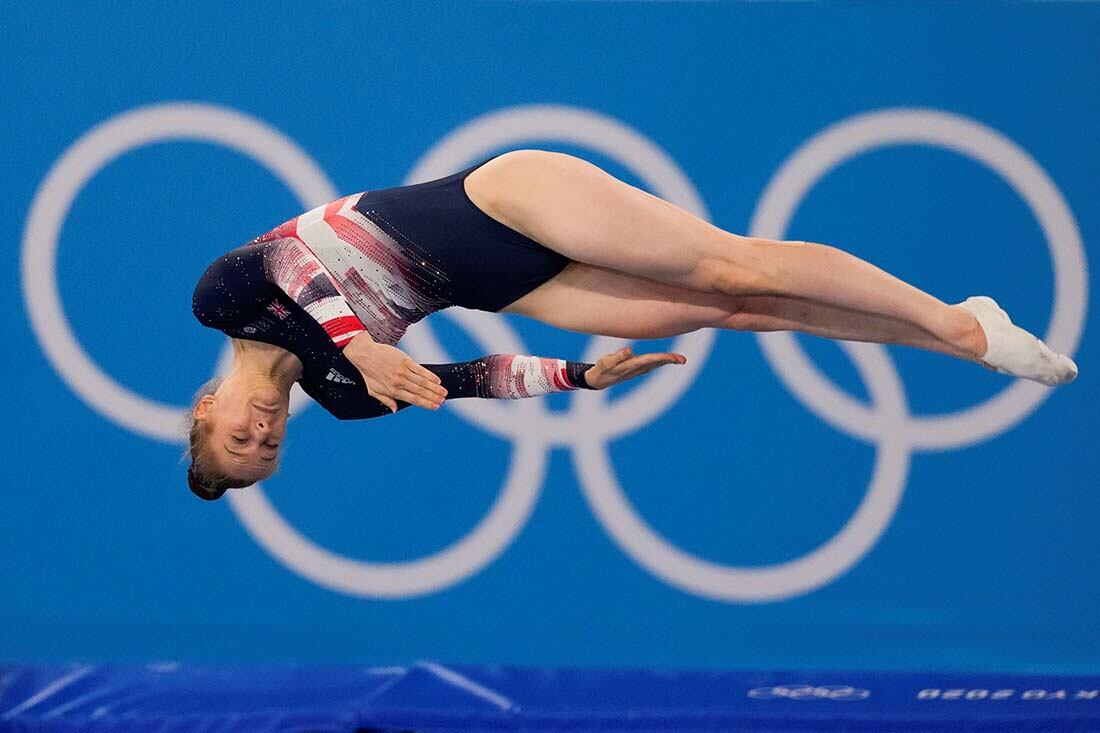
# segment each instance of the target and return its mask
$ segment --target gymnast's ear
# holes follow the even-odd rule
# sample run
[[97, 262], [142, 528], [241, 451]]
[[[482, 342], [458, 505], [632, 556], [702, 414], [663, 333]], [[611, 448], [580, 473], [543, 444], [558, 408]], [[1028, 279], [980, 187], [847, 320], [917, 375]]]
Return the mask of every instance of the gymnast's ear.
[[198, 399], [195, 404], [192, 413], [195, 420], [200, 420], [205, 418], [216, 401], [216, 397], [211, 394], [205, 394]]

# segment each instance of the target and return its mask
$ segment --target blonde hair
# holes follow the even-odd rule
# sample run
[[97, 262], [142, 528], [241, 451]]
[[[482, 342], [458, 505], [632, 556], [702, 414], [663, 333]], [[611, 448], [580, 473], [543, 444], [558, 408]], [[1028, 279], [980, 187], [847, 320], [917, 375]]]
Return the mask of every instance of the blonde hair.
[[190, 458], [191, 464], [188, 469], [188, 485], [193, 494], [205, 500], [217, 500], [230, 488], [241, 488], [251, 485], [255, 481], [245, 481], [227, 475], [218, 468], [208, 447], [211, 428], [207, 420], [196, 420], [193, 413], [195, 407], [203, 397], [214, 394], [223, 382], [223, 378], [215, 377], [201, 386], [192, 399], [192, 409], [187, 415], [185, 424], [189, 445], [183, 458]]

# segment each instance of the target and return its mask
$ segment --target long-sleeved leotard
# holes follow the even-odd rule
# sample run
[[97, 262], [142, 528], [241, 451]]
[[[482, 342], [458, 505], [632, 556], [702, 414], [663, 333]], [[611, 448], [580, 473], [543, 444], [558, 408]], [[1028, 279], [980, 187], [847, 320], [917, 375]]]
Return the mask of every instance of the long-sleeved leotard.
[[[427, 314], [388, 308], [386, 318], [369, 325], [354, 312], [345, 289], [338, 286], [330, 271], [298, 235], [297, 218], [214, 261], [198, 283], [193, 296], [193, 311], [200, 322], [234, 337], [275, 344], [296, 354], [305, 368], [300, 383], [306, 392], [339, 419], [357, 419], [389, 414], [388, 408], [368, 394], [362, 375], [343, 354], [342, 348], [364, 330], [381, 343], [398, 340], [410, 323]], [[591, 364], [523, 355], [493, 354], [465, 362], [424, 366], [440, 378], [450, 397], [519, 398], [589, 387], [584, 377]], [[362, 286], [369, 283], [359, 268], [348, 267], [343, 283], [359, 279]], [[385, 294], [369, 293], [376, 305], [385, 306]], [[402, 279], [399, 269], [389, 273], [394, 280]], [[369, 302], [362, 292], [354, 302]], [[397, 400], [399, 410], [410, 404]]]

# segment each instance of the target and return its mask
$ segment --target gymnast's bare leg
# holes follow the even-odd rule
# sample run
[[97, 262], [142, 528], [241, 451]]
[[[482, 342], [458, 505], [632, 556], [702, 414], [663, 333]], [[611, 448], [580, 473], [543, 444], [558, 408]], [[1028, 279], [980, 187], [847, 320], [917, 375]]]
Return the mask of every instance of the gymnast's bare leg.
[[[1072, 381], [1077, 366], [1019, 327], [989, 298], [974, 298], [952, 306], [862, 260], [835, 247], [805, 242], [785, 242], [738, 236], [718, 228], [680, 208], [621, 181], [577, 157], [545, 151], [524, 150], [503, 154], [472, 172], [465, 181], [471, 200], [489, 215], [589, 269], [569, 268], [507, 308], [551, 323], [564, 320], [557, 312], [572, 308], [572, 329], [592, 333], [614, 329], [606, 314], [577, 311], [578, 293], [617, 290], [630, 301], [623, 287], [649, 281], [675, 289], [664, 295], [699, 304], [682, 293], [689, 292], [708, 296], [704, 303], [726, 310], [725, 326], [742, 330], [797, 330], [833, 338], [903, 344], [941, 352], [980, 363], [1002, 372], [1052, 385]], [[599, 283], [613, 273], [633, 277], [638, 281], [617, 280], [618, 286]]]
[[556, 277], [506, 307], [504, 311], [525, 315], [566, 330], [631, 339], [650, 339], [671, 337], [707, 327], [743, 331], [767, 331], [790, 330], [836, 339], [900, 344], [942, 353], [972, 361], [978, 360], [963, 350], [909, 324], [893, 319], [862, 314], [791, 298], [772, 296], [731, 296], [693, 291], [604, 268], [572, 262]]

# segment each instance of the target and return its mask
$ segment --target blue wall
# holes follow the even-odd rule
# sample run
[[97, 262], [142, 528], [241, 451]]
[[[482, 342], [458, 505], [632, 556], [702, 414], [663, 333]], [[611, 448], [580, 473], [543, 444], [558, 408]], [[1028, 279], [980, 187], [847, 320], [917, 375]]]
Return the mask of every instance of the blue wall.
[[[1097, 344], [1089, 328], [1089, 260], [1099, 255], [1100, 6], [1093, 4], [324, 4], [304, 12], [282, 4], [190, 2], [157, 8], [9, 3], [0, 32], [4, 218], [11, 226], [1, 300], [7, 372], [0, 509], [0, 658], [9, 660], [140, 659], [399, 662], [417, 658], [542, 664], [981, 669], [1096, 672], [1100, 666]], [[486, 153], [534, 145], [579, 154], [732, 230], [834, 243], [951, 302], [990, 293], [1024, 326], [1076, 357], [1082, 374], [1074, 385], [1049, 391], [928, 352], [705, 331], [676, 342], [638, 343], [637, 350], [682, 349], [691, 361], [606, 393], [405, 413], [383, 421], [340, 424], [314, 406], [295, 418], [280, 475], [231, 503], [202, 504], [187, 492], [175, 423], [192, 390], [211, 374], [225, 340], [192, 320], [188, 301], [195, 280], [213, 256], [332, 196], [455, 171]], [[452, 310], [413, 328], [402, 345], [424, 362], [512, 350], [573, 358], [598, 356], [616, 345], [520, 320]], [[251, 145], [292, 170], [279, 177], [246, 151]], [[836, 159], [813, 171], [811, 154]]]

